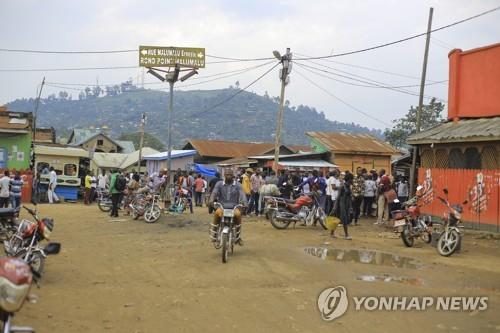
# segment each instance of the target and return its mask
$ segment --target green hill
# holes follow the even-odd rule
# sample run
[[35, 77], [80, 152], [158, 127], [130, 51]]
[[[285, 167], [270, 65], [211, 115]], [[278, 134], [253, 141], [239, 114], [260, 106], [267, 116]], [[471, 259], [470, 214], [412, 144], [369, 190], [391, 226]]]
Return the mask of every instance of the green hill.
[[[209, 111], [204, 111], [232, 96], [237, 90], [232, 88], [218, 90], [176, 91], [174, 97], [173, 143], [179, 148], [188, 138], [248, 141], [273, 141], [279, 99], [244, 91], [226, 103]], [[58, 136], [67, 137], [71, 129], [76, 127], [99, 126], [106, 125], [110, 127], [112, 136], [117, 137], [124, 133], [133, 133], [137, 131], [142, 112], [147, 114], [146, 132], [158, 137], [164, 144], [167, 140], [167, 117], [168, 93], [158, 91], [139, 89], [132, 86], [118, 93], [109, 91], [107, 96], [94, 97], [91, 92], [81, 93], [78, 100], [72, 99], [65, 93], [60, 93], [58, 98], [55, 94], [41, 100], [38, 115], [38, 127], [54, 127], [57, 131]], [[353, 123], [350, 124], [327, 120], [323, 112], [318, 112], [315, 108], [300, 105], [286, 108], [282, 138], [285, 144], [308, 144], [305, 131], [337, 131], [362, 132], [381, 137], [382, 133], [378, 130], [371, 130]], [[35, 103], [34, 99], [19, 99], [7, 104], [10, 109], [18, 111], [33, 111]]]

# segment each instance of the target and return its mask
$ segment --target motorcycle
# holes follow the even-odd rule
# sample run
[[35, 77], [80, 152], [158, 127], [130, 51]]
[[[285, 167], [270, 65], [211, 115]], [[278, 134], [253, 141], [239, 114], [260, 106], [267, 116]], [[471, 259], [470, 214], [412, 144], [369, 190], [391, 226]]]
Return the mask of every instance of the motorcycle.
[[16, 258], [0, 258], [0, 320], [2, 323], [2, 333], [27, 332], [35, 332], [34, 328], [28, 327], [12, 326], [12, 319], [15, 313], [19, 311], [27, 298], [32, 285], [33, 277], [30, 266], [23, 261]]
[[160, 200], [159, 194], [137, 194], [129, 205], [132, 210], [132, 215], [134, 220], [138, 219], [140, 216], [144, 216], [145, 223], [152, 223], [156, 222], [160, 218], [162, 210], [158, 203]]
[[19, 215], [20, 207], [14, 208], [0, 208], [0, 242], [8, 239], [17, 231], [17, 226], [16, 222]]
[[97, 204], [99, 209], [104, 212], [108, 212], [111, 210], [112, 204], [111, 200], [111, 196], [107, 190], [103, 190], [98, 188], [97, 191]]
[[462, 236], [460, 231], [461, 225], [461, 215], [463, 211], [463, 206], [469, 202], [466, 200], [461, 204], [450, 204], [448, 197], [448, 191], [445, 187], [443, 190], [446, 198], [438, 197], [438, 198], [447, 208], [443, 215], [443, 229], [440, 234], [437, 241], [437, 250], [440, 255], [445, 256], [450, 256], [457, 251], [461, 244]]
[[[426, 243], [431, 243], [432, 239], [432, 221], [430, 216], [420, 216], [420, 208], [418, 201], [420, 197], [418, 195], [403, 203], [402, 204], [404, 209], [391, 212], [394, 219], [394, 228], [395, 232], [400, 234], [403, 242], [407, 247], [412, 247], [414, 244], [414, 240], [420, 238]], [[393, 202], [400, 203], [397, 199]]]
[[215, 232], [212, 228], [217, 226], [210, 224], [209, 230], [209, 234], [213, 244], [216, 249], [222, 249], [222, 263], [227, 263], [229, 254], [233, 254], [234, 250], [234, 246], [240, 239], [241, 228], [241, 224], [234, 224], [234, 215], [236, 210], [240, 208], [244, 208], [244, 205], [238, 205], [232, 209], [225, 209], [222, 204], [216, 202], [214, 205], [214, 209], [220, 208], [223, 212], [223, 216], [221, 222], [217, 227], [217, 229]]
[[316, 192], [311, 192], [301, 196], [296, 200], [290, 200], [277, 197], [269, 197], [266, 210], [266, 214], [270, 214], [270, 223], [277, 229], [286, 229], [293, 222], [295, 227], [296, 222], [300, 222], [305, 226], [316, 225], [318, 221], [322, 228], [326, 230], [326, 215], [319, 203], [319, 194]]
[[54, 227], [54, 221], [49, 218], [39, 218], [38, 211], [35, 204], [35, 209], [33, 210], [27, 207], [23, 206], [34, 218], [35, 222], [24, 219], [20, 222], [16, 232], [9, 240], [4, 241], [4, 246], [6, 254], [11, 257], [16, 257], [22, 259], [29, 264], [35, 276], [36, 282], [40, 279], [43, 273], [45, 260], [48, 255], [56, 254], [60, 252], [61, 243], [48, 243], [45, 249], [41, 247], [40, 242], [44, 240], [48, 240]]

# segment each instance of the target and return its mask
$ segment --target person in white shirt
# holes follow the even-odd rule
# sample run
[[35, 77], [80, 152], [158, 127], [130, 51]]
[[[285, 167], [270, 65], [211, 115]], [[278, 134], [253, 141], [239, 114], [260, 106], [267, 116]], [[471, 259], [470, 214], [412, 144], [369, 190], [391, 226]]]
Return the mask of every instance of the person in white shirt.
[[99, 190], [105, 190], [108, 184], [107, 183], [108, 178], [104, 169], [101, 174], [98, 177], [98, 181], [97, 186]]
[[334, 185], [332, 183], [334, 179], [333, 177], [334, 173], [330, 172], [326, 181], [326, 188], [325, 192], [326, 196], [325, 207], [324, 209], [326, 214], [330, 215], [330, 213], [333, 207], [332, 194], [333, 189], [332, 185]]
[[55, 192], [55, 191], [57, 184], [57, 175], [53, 167], [51, 167], [50, 166], [48, 191], [47, 192], [49, 203], [53, 205], [54, 201], [59, 202], [59, 199]]
[[332, 206], [331, 210], [335, 207], [335, 203], [338, 197], [340, 186], [341, 188], [341, 183], [339, 179], [339, 170], [335, 170], [331, 173], [333, 174], [330, 180], [330, 184], [329, 187], [331, 187], [331, 194]]
[[375, 196], [377, 193], [377, 182], [373, 179], [377, 176], [375, 174], [375, 176], [368, 174], [366, 177], [365, 182], [364, 203], [364, 212], [365, 216], [370, 216], [372, 211], [372, 207], [374, 200]]
[[10, 180], [11, 182], [9, 171], [5, 169], [4, 173], [4, 177], [0, 178], [0, 208], [6, 208], [9, 206], [10, 196]]

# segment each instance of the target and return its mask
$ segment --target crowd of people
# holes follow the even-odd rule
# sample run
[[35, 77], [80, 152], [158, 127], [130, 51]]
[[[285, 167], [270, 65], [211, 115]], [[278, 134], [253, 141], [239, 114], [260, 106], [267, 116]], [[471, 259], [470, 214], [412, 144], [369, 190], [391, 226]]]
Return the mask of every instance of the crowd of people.
[[280, 196], [286, 199], [291, 199], [300, 193], [305, 194], [315, 190], [319, 195], [319, 202], [327, 215], [338, 217], [343, 225], [345, 238], [351, 239], [348, 230], [348, 225], [357, 226], [361, 217], [376, 218], [375, 224], [385, 224], [390, 218], [390, 212], [400, 207], [395, 198], [401, 203], [408, 199], [409, 187], [406, 177], [402, 176], [395, 177], [388, 175], [384, 169], [378, 171], [358, 167], [354, 175], [348, 170], [342, 172], [337, 169], [324, 176], [315, 170], [308, 173], [294, 172], [285, 169], [278, 178], [273, 171], [264, 175], [261, 170], [248, 168], [237, 173], [236, 178], [241, 184], [248, 201], [247, 214], [254, 214], [258, 217], [263, 211], [264, 206], [263, 197], [268, 196]]
[[8, 208], [10, 204], [11, 208], [18, 208], [21, 204], [22, 189], [24, 184], [19, 172], [15, 172], [14, 176], [11, 178], [10, 172], [7, 170], [5, 170], [2, 177], [0, 179], [0, 208]]

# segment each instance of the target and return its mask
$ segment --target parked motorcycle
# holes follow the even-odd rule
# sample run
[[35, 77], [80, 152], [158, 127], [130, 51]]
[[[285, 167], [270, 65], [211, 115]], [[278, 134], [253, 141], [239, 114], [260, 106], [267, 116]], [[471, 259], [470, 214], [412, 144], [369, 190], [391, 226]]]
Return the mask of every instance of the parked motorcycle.
[[17, 226], [16, 222], [19, 215], [20, 207], [14, 208], [0, 208], [0, 242], [8, 239], [17, 231]]
[[227, 263], [229, 254], [233, 254], [235, 242], [236, 243], [240, 240], [241, 226], [239, 223], [238, 225], [234, 223], [234, 215], [236, 210], [240, 208], [244, 208], [244, 205], [238, 205], [232, 209], [224, 209], [223, 205], [217, 202], [213, 204], [216, 211], [218, 207], [223, 210], [223, 216], [221, 222], [218, 226], [216, 231], [211, 229], [216, 225], [211, 224], [209, 228], [209, 234], [213, 244], [216, 249], [222, 249], [222, 262]]
[[[421, 216], [420, 211], [420, 207], [418, 203], [420, 197], [418, 195], [403, 203], [402, 202], [403, 210], [392, 211], [392, 216], [394, 219], [394, 230], [401, 235], [401, 238], [406, 247], [412, 247], [414, 244], [414, 240], [420, 238], [427, 243], [431, 243], [432, 237], [432, 221], [430, 216]], [[397, 199], [393, 202], [400, 203]], [[419, 189], [417, 187], [417, 194]]]
[[138, 219], [139, 217], [144, 216], [144, 220], [148, 223], [152, 223], [156, 222], [160, 218], [162, 210], [158, 203], [160, 202], [160, 198], [159, 194], [137, 194], [129, 205], [132, 210], [132, 215], [134, 219]]
[[0, 258], [0, 320], [2, 323], [2, 333], [27, 332], [35, 332], [33, 328], [27, 327], [12, 326], [12, 319], [15, 313], [19, 311], [27, 298], [32, 285], [33, 275], [30, 266], [20, 259], [7, 257], [5, 258]]
[[112, 206], [111, 196], [108, 190], [97, 189], [97, 204], [99, 209], [104, 212], [108, 212], [111, 210]]
[[22, 207], [31, 214], [35, 220], [34, 222], [24, 219], [20, 222], [15, 234], [8, 240], [4, 241], [4, 246], [7, 256], [20, 258], [30, 265], [37, 281], [43, 274], [45, 260], [48, 255], [56, 254], [60, 252], [61, 243], [50, 243], [43, 249], [39, 243], [44, 240], [48, 240], [54, 227], [54, 221], [49, 218], [39, 218], [37, 206], [35, 204], [35, 210], [31, 209], [25, 206]]
[[326, 230], [326, 215], [319, 203], [319, 194], [316, 192], [311, 192], [297, 198], [297, 200], [290, 200], [277, 197], [269, 197], [266, 206], [266, 214], [269, 214], [271, 224], [277, 229], [286, 229], [293, 222], [295, 227], [296, 222], [300, 222], [305, 226], [315, 225], [319, 222], [322, 228]]
[[438, 197], [438, 198], [447, 208], [443, 215], [443, 229], [440, 234], [437, 241], [437, 250], [440, 255], [445, 256], [450, 256], [457, 251], [461, 243], [462, 235], [460, 231], [462, 219], [461, 215], [463, 211], [463, 206], [469, 202], [466, 200], [461, 204], [450, 204], [448, 197], [448, 191], [445, 187], [443, 190], [446, 198]]

